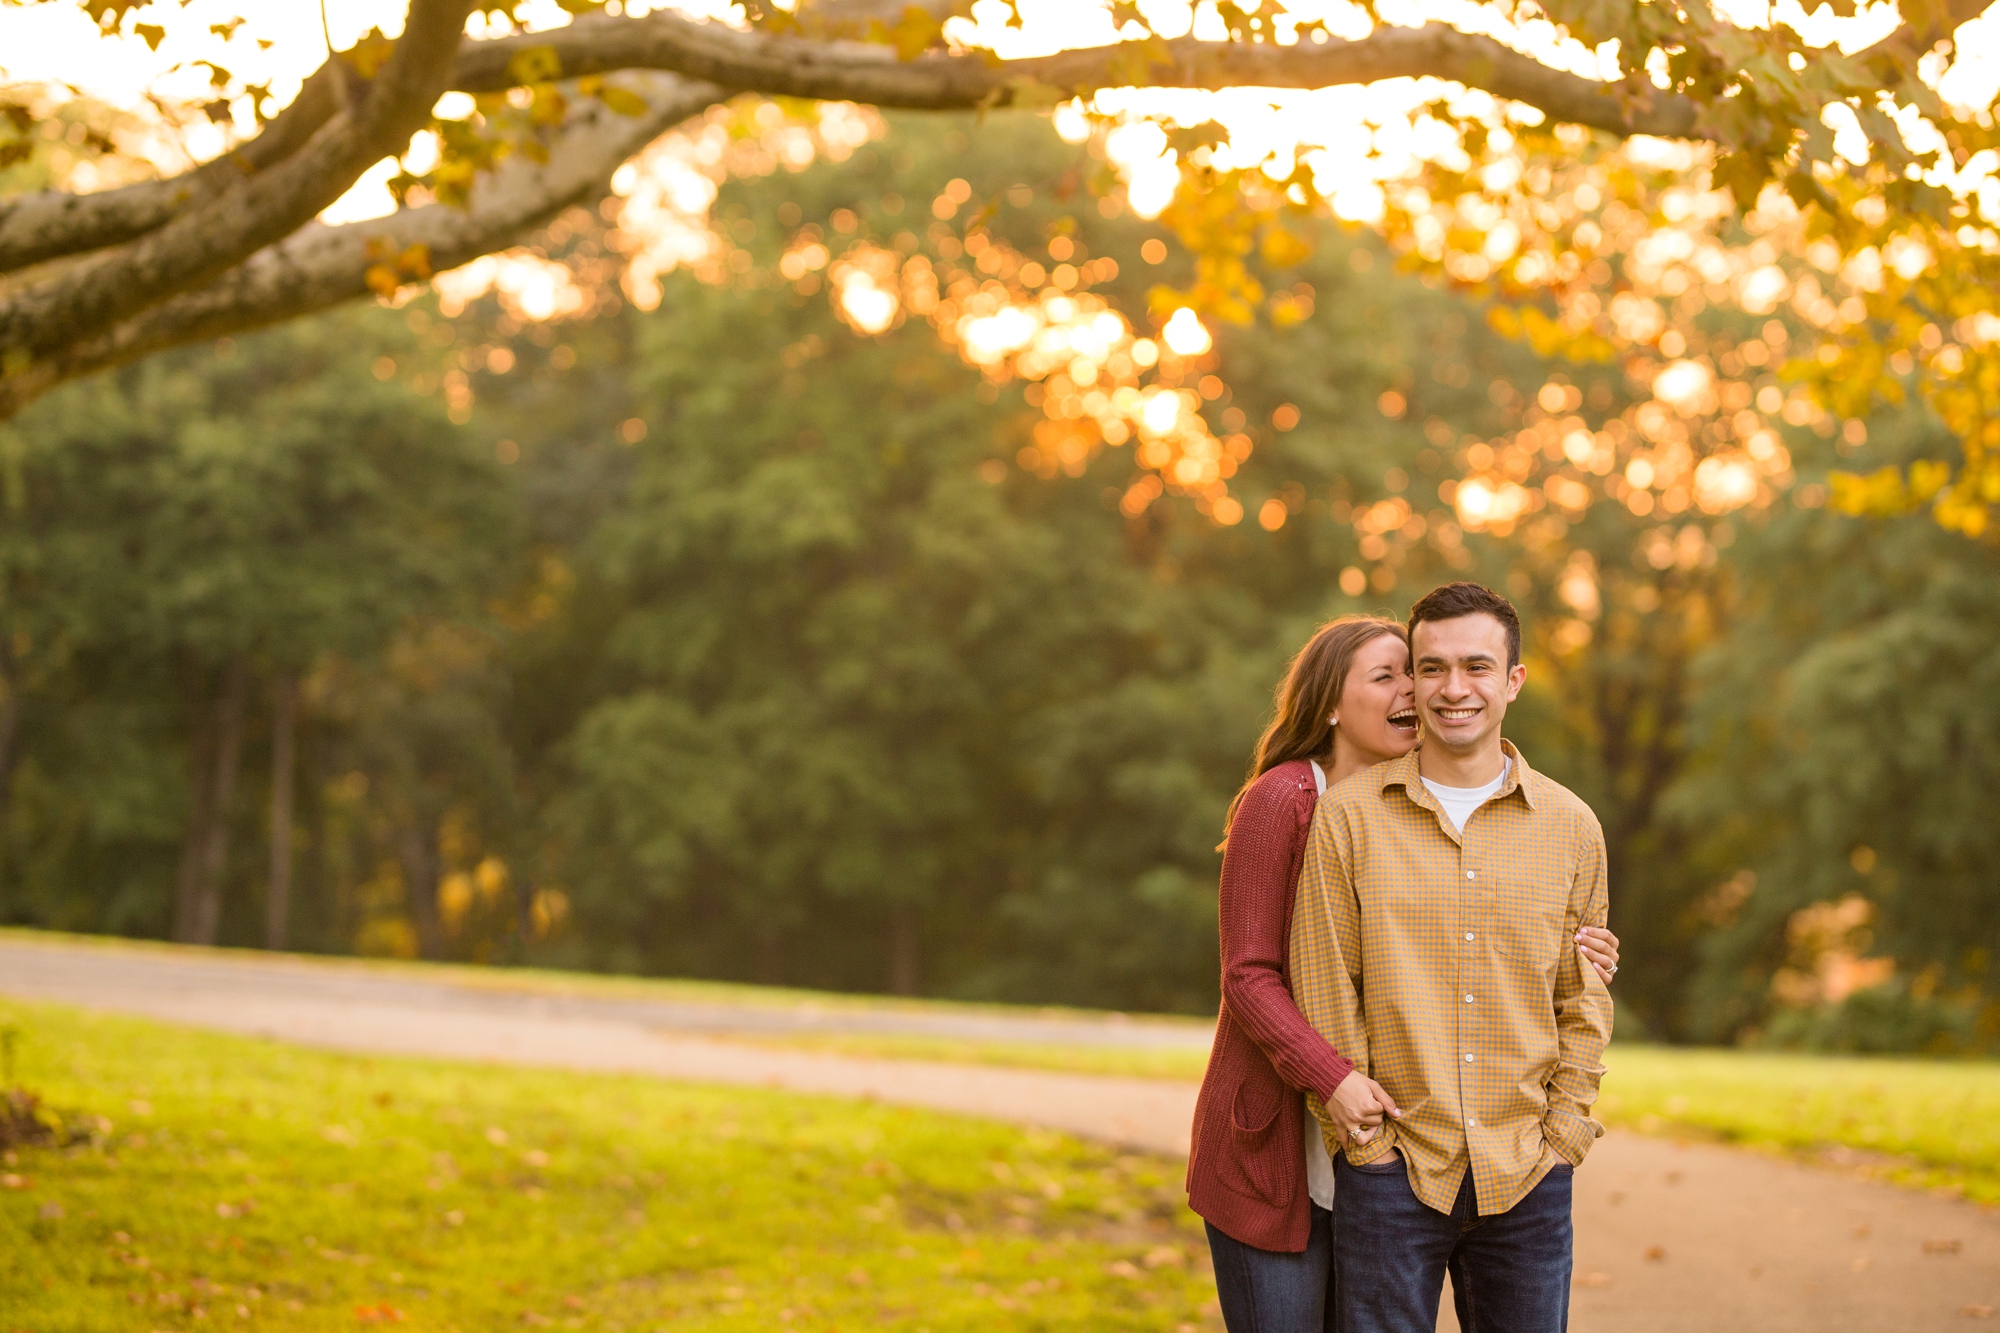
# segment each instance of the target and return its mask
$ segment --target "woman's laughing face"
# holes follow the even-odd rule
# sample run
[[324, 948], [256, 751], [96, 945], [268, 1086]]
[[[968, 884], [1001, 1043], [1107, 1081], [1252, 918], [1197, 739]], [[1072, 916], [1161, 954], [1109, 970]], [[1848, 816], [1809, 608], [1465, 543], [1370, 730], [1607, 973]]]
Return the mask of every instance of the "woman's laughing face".
[[1364, 644], [1358, 651], [1342, 689], [1337, 715], [1337, 745], [1342, 739], [1367, 765], [1406, 755], [1418, 738], [1410, 654], [1400, 635], [1384, 633]]

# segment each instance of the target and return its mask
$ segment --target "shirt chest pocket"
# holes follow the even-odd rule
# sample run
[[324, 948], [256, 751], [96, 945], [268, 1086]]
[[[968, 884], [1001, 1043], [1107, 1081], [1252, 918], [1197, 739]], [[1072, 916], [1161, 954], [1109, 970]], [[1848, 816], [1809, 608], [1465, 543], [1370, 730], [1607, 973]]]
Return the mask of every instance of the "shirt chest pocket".
[[1568, 914], [1569, 882], [1556, 874], [1511, 874], [1492, 876], [1489, 887], [1480, 889], [1481, 911], [1488, 938], [1500, 954], [1543, 971], [1554, 966], [1562, 957]]

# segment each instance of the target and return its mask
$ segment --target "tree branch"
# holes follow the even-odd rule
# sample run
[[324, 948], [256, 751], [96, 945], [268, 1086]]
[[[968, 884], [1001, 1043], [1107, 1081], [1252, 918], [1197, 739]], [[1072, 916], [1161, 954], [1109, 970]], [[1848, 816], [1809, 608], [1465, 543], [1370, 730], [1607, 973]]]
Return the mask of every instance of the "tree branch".
[[335, 114], [291, 157], [139, 239], [75, 265], [0, 302], [0, 344], [16, 374], [21, 353], [33, 358], [88, 338], [151, 305], [214, 280], [252, 254], [298, 230], [344, 193], [369, 165], [401, 150], [428, 118], [433, 103], [445, 89], [472, 0], [411, 0], [402, 38], [357, 108]]
[[1383, 27], [1357, 41], [1302, 42], [1288, 46], [1180, 39], [1169, 42], [1130, 42], [996, 64], [981, 55], [931, 55], [901, 62], [888, 47], [747, 32], [662, 11], [636, 18], [613, 19], [468, 44], [462, 52], [452, 85], [463, 92], [494, 92], [516, 83], [510, 65], [523, 50], [549, 48], [566, 79], [626, 68], [664, 69], [732, 87], [774, 94], [926, 110], [1005, 106], [1037, 88], [1072, 97], [1130, 85], [1210, 89], [1257, 87], [1312, 89], [1428, 74], [1536, 107], [1554, 119], [1626, 134], [1685, 137], [1695, 132], [1696, 106], [1684, 97], [1630, 84], [1610, 84], [1551, 68], [1488, 37], [1463, 33], [1439, 22], [1416, 28]]
[[177, 176], [79, 195], [63, 191], [46, 191], [0, 200], [0, 274], [14, 272], [40, 262], [124, 243], [160, 227], [185, 210], [205, 203], [244, 180], [292, 156], [341, 108], [339, 73], [331, 59], [305, 82], [296, 98], [257, 135], [231, 152]]
[[647, 101], [647, 110], [636, 117], [616, 114], [594, 99], [579, 99], [542, 165], [518, 155], [476, 184], [467, 208], [430, 204], [365, 222], [335, 226], [313, 223], [198, 290], [190, 291], [34, 364], [26, 373], [0, 380], [0, 420], [60, 383], [173, 347], [246, 331], [315, 313], [369, 294], [366, 271], [384, 255], [400, 255], [413, 246], [425, 247], [433, 271], [444, 271], [518, 242], [568, 207], [598, 194], [616, 168], [665, 131], [731, 95], [730, 90], [665, 74], [638, 73], [619, 81]]

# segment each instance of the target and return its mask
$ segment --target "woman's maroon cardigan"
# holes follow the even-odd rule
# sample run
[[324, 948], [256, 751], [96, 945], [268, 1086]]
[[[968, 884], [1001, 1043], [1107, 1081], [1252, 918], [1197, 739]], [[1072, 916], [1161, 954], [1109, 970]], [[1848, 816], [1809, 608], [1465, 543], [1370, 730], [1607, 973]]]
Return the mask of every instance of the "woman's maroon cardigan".
[[1303, 1148], [1303, 1089], [1328, 1099], [1353, 1066], [1313, 1029], [1294, 1003], [1289, 988], [1289, 939], [1292, 909], [1318, 791], [1310, 765], [1302, 760], [1275, 766], [1250, 785], [1230, 824], [1221, 875], [1219, 909], [1222, 997], [1214, 1044], [1194, 1115], [1187, 1186], [1192, 1209], [1233, 1239], [1270, 1251], [1300, 1252], [1307, 1243], [1311, 1219]]

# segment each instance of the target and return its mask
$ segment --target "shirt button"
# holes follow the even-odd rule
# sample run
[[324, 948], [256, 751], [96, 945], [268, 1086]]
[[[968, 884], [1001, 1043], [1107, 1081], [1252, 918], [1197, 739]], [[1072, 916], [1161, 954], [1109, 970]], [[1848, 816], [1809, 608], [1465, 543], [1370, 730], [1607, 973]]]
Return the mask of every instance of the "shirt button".
[[1469, 993], [1464, 995], [1464, 1001], [1467, 1003], [1473, 1003], [1475, 996]]
[[1476, 1118], [1468, 1118], [1466, 1123], [1468, 1128], [1476, 1128], [1478, 1124]]
[[1468, 880], [1472, 880], [1476, 878], [1476, 872], [1471, 870], [1467, 870], [1464, 875]]
[[1475, 935], [1471, 932], [1467, 932], [1465, 935], [1465, 939], [1469, 942], [1475, 940]]
[[1475, 1058], [1473, 1053], [1467, 1052], [1464, 1057], [1466, 1062], [1473, 1062]]

